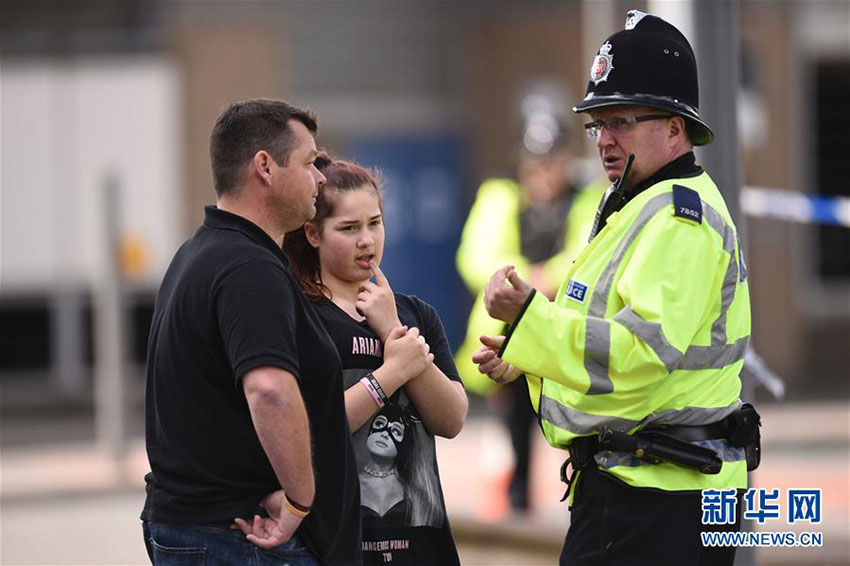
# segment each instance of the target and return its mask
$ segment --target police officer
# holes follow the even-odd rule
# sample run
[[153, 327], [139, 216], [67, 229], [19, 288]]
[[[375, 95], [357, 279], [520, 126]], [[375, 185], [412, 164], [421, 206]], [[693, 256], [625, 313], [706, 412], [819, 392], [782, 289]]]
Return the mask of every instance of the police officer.
[[[659, 18], [631, 10], [624, 29], [604, 41], [593, 62], [585, 98], [573, 111], [591, 115], [585, 131], [595, 140], [605, 172], [613, 184], [601, 201], [591, 239], [567, 273], [553, 303], [545, 299], [508, 266], [495, 272], [485, 290], [485, 304], [491, 317], [510, 323], [506, 337], [488, 337], [473, 357], [480, 371], [501, 384], [525, 373], [544, 434], [552, 446], [568, 449], [570, 457], [561, 472], [571, 492], [571, 521], [560, 564], [733, 564], [734, 547], [704, 547], [700, 531], [739, 529], [739, 490], [746, 488], [747, 470], [758, 464], [758, 414], [739, 400], [741, 367], [751, 331], [747, 277], [736, 229], [718, 188], [695, 161], [692, 146], [711, 143], [715, 135], [699, 116], [696, 62], [688, 41], [676, 28]], [[703, 524], [704, 497], [731, 494], [733, 506], [722, 525]]]
[[486, 396], [497, 406], [504, 405], [505, 421], [510, 435], [515, 464], [507, 494], [511, 508], [517, 512], [526, 512], [529, 506], [529, 470], [532, 428], [536, 419], [529, 400], [525, 380], [517, 380], [501, 389], [479, 372], [471, 357], [480, 345], [479, 336], [504, 333], [504, 322], [489, 318], [483, 300], [484, 288], [494, 270], [507, 263], [512, 263], [521, 275], [547, 297], [552, 298], [566, 269], [586, 243], [593, 223], [596, 208], [605, 186], [601, 181], [580, 189], [572, 183], [570, 155], [567, 148], [570, 132], [565, 123], [550, 112], [537, 112], [526, 118], [517, 154], [516, 178], [498, 177], [486, 179], [481, 185], [464, 226], [456, 260], [458, 271], [471, 293], [477, 295], [468, 322], [466, 336], [455, 357], [457, 368], [467, 389]]

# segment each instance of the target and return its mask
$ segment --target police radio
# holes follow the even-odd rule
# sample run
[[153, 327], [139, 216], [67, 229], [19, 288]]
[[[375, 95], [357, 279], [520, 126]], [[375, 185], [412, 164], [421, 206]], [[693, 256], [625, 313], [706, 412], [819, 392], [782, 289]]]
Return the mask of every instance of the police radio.
[[610, 186], [605, 192], [599, 204], [592, 229], [587, 243], [590, 243], [606, 224], [609, 216], [621, 208], [626, 197], [625, 192], [625, 180], [627, 177], [634, 160], [634, 154], [629, 154], [623, 172], [616, 182]]

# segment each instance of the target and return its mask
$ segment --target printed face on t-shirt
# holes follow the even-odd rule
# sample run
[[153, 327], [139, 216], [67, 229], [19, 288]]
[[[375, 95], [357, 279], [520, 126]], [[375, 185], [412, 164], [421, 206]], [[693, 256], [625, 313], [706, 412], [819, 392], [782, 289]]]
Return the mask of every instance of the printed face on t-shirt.
[[391, 420], [385, 415], [379, 414], [373, 420], [370, 427], [370, 431], [366, 441], [367, 447], [374, 455], [390, 458], [395, 458], [398, 452], [398, 449], [404, 439], [405, 433], [405, 426], [401, 421]]
[[380, 264], [383, 252], [385, 234], [383, 220], [378, 196], [373, 187], [365, 186], [356, 190], [338, 193], [330, 187], [328, 195], [332, 202], [333, 213], [324, 220], [319, 237], [318, 248], [323, 281], [335, 279], [348, 283], [366, 282], [372, 275], [369, 261]]

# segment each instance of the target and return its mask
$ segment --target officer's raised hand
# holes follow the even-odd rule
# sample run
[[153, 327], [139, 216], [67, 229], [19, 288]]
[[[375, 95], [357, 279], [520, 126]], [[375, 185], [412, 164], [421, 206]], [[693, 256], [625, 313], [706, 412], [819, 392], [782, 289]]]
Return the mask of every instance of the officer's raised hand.
[[530, 285], [520, 278], [513, 266], [508, 265], [500, 269], [493, 274], [485, 288], [484, 302], [488, 313], [491, 317], [511, 324], [519, 314], [523, 305], [530, 295], [533, 289]]
[[472, 355], [472, 360], [478, 367], [479, 372], [486, 375], [497, 384], [507, 384], [517, 379], [523, 372], [511, 364], [502, 360], [498, 357], [498, 353], [505, 340], [505, 336], [493, 336], [481, 335], [480, 340], [483, 345]]

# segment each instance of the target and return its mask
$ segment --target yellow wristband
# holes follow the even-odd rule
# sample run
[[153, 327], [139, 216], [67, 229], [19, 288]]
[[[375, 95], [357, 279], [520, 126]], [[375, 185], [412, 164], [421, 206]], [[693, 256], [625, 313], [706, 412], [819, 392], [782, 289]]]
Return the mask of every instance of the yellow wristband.
[[287, 509], [289, 513], [295, 516], [304, 519], [310, 512], [310, 508], [303, 508], [298, 504], [291, 501], [288, 497], [285, 492], [283, 492], [282, 499], [282, 503], [283, 507]]

